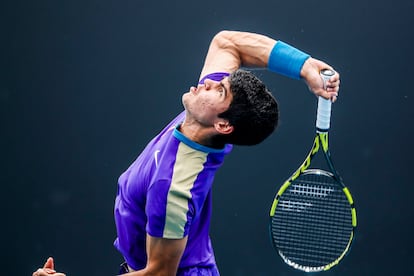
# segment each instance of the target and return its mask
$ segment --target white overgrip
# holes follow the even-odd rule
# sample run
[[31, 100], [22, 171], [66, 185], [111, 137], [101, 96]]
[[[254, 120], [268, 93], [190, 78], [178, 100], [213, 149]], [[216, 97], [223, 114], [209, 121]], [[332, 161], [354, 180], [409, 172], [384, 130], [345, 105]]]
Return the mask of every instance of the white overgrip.
[[328, 131], [330, 127], [331, 107], [331, 100], [323, 98], [324, 97], [319, 96], [318, 99], [317, 118], [316, 123], [316, 127], [318, 132], [324, 132]]
[[[326, 132], [328, 131], [330, 127], [331, 107], [332, 103], [330, 99], [326, 99], [320, 96], [318, 98], [317, 118], [316, 123], [316, 127], [318, 132]], [[333, 70], [327, 69], [326, 70], [322, 70], [320, 73], [324, 85], [324, 89], [326, 89], [326, 81], [330, 79], [335, 73]]]

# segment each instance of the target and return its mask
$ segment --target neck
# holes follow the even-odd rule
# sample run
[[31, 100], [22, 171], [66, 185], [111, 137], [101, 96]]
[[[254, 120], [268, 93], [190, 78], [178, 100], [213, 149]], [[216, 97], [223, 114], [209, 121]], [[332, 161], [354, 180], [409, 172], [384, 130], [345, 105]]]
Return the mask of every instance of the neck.
[[184, 121], [180, 126], [178, 130], [184, 135], [191, 140], [201, 145], [213, 148], [222, 148], [223, 146], [224, 145], [219, 145], [216, 143], [214, 143], [214, 138], [216, 134], [214, 127], [204, 127], [198, 124], [190, 123], [186, 121]]

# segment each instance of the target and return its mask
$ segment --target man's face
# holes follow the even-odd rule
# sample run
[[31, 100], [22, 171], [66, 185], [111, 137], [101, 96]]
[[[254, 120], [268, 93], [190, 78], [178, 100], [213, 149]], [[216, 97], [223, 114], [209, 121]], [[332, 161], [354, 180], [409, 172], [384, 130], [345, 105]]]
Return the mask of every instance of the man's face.
[[182, 98], [183, 104], [187, 112], [187, 114], [190, 118], [195, 120], [204, 126], [211, 126], [219, 119], [218, 115], [228, 109], [233, 97], [230, 88], [228, 76], [220, 81], [216, 81], [209, 79], [205, 79], [204, 84], [200, 84], [196, 87], [191, 87], [189, 92], [185, 93]]

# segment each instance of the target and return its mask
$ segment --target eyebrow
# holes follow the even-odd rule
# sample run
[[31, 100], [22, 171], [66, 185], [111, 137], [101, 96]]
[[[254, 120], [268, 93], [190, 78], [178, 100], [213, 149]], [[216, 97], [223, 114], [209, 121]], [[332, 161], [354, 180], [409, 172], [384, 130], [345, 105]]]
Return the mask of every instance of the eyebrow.
[[220, 81], [220, 86], [224, 89], [224, 93], [225, 99], [227, 96], [228, 92], [226, 87], [223, 82], [224, 81]]

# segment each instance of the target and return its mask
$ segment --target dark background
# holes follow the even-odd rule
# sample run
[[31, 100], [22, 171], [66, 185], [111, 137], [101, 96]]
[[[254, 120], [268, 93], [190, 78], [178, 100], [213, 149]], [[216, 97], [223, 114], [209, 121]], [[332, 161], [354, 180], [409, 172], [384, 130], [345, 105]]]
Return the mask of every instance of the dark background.
[[[210, 38], [221, 29], [243, 30], [262, 33], [287, 42], [333, 65], [342, 75], [340, 99], [333, 107], [331, 135], [331, 150], [336, 163], [357, 204], [358, 232], [351, 252], [341, 264], [323, 275], [411, 275], [413, 216], [412, 200], [413, 188], [410, 178], [413, 161], [413, 104], [412, 81], [414, 4], [412, 0], [384, 1], [339, 0], [243, 1], [119, 1], [97, 0], [74, 1], [44, 0], [35, 1], [3, 0], [0, 5], [0, 116], [1, 250], [1, 275], [29, 275], [51, 255], [55, 257], [57, 268], [73, 276], [92, 275], [114, 275], [122, 258], [112, 246], [115, 235], [112, 211], [117, 179], [154, 134], [182, 109], [181, 94], [197, 81]], [[281, 122], [277, 132], [260, 146], [236, 148], [217, 175], [214, 188], [215, 211], [211, 233], [221, 274], [225, 276], [276, 275], [282, 276], [303, 275], [284, 264], [271, 247], [267, 233], [268, 211], [274, 194], [282, 182], [300, 163], [310, 147], [314, 129], [316, 101], [303, 83], [263, 71], [258, 71], [280, 102]]]

